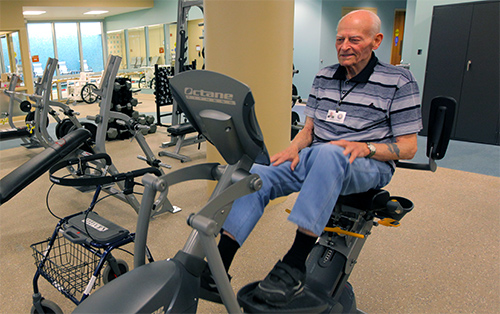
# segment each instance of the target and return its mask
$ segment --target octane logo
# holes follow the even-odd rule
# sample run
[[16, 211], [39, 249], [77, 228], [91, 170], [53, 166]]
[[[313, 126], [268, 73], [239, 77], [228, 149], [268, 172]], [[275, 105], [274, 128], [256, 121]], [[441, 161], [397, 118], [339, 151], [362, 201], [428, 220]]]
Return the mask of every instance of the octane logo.
[[187, 87], [183, 90], [187, 99], [217, 103], [233, 105], [237, 104], [233, 101], [234, 96], [233, 94], [220, 92], [206, 91], [202, 89], [195, 89], [191, 87]]

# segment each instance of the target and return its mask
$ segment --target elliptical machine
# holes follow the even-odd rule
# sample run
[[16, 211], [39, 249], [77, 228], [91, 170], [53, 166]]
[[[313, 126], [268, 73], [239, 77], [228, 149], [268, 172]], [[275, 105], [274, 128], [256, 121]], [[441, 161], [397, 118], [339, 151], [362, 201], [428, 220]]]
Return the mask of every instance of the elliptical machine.
[[[235, 297], [220, 257], [215, 240], [231, 208], [233, 201], [242, 196], [258, 190], [262, 184], [258, 175], [248, 173], [253, 162], [268, 164], [269, 158], [254, 112], [254, 102], [250, 89], [245, 85], [229, 77], [209, 71], [190, 71], [178, 75], [171, 80], [173, 95], [195, 128], [216, 146], [228, 165], [223, 167], [217, 163], [208, 163], [184, 168], [157, 178], [146, 175], [143, 180], [145, 188], [139, 215], [149, 217], [157, 191], [166, 193], [170, 185], [193, 179], [218, 180], [217, 185], [207, 204], [197, 213], [190, 216], [187, 223], [194, 228], [184, 247], [172, 259], [145, 264], [145, 246], [148, 228], [146, 219], [137, 227], [134, 260], [135, 269], [123, 275], [97, 291], [77, 307], [74, 313], [192, 313], [196, 312], [200, 291], [200, 276], [206, 265], [205, 256], [216, 283], [222, 300], [229, 313], [241, 313], [241, 306], [247, 312], [276, 313], [361, 313], [357, 310], [354, 295], [347, 280], [369, 232], [374, 224], [398, 225], [401, 218], [413, 208], [411, 201], [398, 197], [390, 197], [387, 191], [379, 190], [341, 198], [333, 211], [331, 224], [319, 240], [307, 263], [308, 279], [304, 295], [285, 308], [273, 308], [255, 301], [252, 294], [256, 283], [245, 286]], [[448, 98], [440, 98], [433, 102], [431, 113], [436, 114], [440, 123], [436, 133], [433, 128], [438, 124], [431, 122], [427, 155], [431, 160], [430, 165], [409, 167], [435, 170], [434, 160], [444, 158], [453, 119], [454, 101]]]

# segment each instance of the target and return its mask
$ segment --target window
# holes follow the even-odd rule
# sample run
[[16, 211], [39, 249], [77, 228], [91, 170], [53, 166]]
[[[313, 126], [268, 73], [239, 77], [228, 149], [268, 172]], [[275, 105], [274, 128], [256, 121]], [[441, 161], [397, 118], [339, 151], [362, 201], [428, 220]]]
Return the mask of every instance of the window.
[[80, 25], [81, 36], [83, 56], [83, 71], [88, 72], [98, 72], [103, 71], [104, 67], [103, 53], [102, 44], [102, 31], [100, 22], [81, 22]]
[[120, 65], [120, 69], [127, 69], [126, 55], [126, 51], [125, 36], [123, 29], [119, 31], [112, 31], [107, 33], [108, 53], [112, 55], [119, 56], [122, 58], [121, 64]]
[[54, 57], [54, 49], [52, 31], [52, 23], [31, 23], [27, 25], [29, 43], [30, 47], [30, 51], [32, 59], [33, 71], [34, 77], [41, 77], [45, 68], [48, 58]]
[[58, 72], [59, 75], [75, 74], [80, 72], [79, 43], [78, 38], [77, 23], [54, 23], [56, 40], [57, 50], [57, 57], [59, 61]]
[[2, 36], [0, 37], [1, 47], [2, 67], [1, 69], [2, 73], [6, 73], [10, 72], [10, 67], [9, 52], [7, 42], [7, 38], [6, 36]]
[[64, 75], [77, 74], [81, 71], [92, 72], [99, 72], [104, 70], [103, 42], [102, 41], [102, 22], [67, 22], [45, 23], [28, 23], [27, 27], [30, 46], [30, 52], [33, 60], [39, 59], [33, 62], [33, 72], [35, 77], [39, 75], [40, 68], [44, 70], [48, 57], [57, 58], [59, 62], [58, 69], [56, 75]]
[[149, 27], [149, 45], [150, 61], [150, 65], [153, 66], [156, 64], [165, 64], [165, 55], [166, 49], [165, 42], [164, 25], [154, 25]]
[[175, 51], [177, 36], [177, 24], [175, 23], [169, 25], [170, 37], [170, 47], [169, 51], [170, 55], [169, 57], [170, 61], [169, 65], [173, 66], [175, 65], [176, 55], [176, 49]]
[[16, 73], [19, 74], [21, 78], [23, 77], [22, 72], [22, 62], [20, 46], [19, 39], [19, 34], [18, 32], [14, 32], [10, 35], [12, 36], [12, 41], [14, 54], [14, 58], [16, 65], [15, 69], [11, 69], [11, 71]]
[[0, 40], [1, 44], [0, 49], [0, 56], [2, 60], [0, 63], [0, 69], [2, 73], [16, 73], [20, 77], [21, 81], [20, 86], [24, 86], [21, 52], [20, 53], [19, 32], [9, 32], [0, 36]]
[[130, 56], [130, 63], [131, 63], [129, 68], [138, 68], [147, 66], [146, 44], [144, 28], [136, 28], [132, 29], [129, 29], [128, 32], [129, 50]]

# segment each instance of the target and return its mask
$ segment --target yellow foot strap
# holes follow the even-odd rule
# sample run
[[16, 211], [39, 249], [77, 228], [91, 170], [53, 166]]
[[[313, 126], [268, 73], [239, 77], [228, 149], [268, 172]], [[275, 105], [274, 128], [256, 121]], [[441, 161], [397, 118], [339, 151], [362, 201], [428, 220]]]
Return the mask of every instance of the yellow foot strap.
[[365, 237], [365, 236], [361, 234], [348, 231], [344, 230], [339, 227], [325, 227], [325, 229], [324, 230], [328, 232], [334, 232], [340, 234], [342, 234], [359, 238], [364, 239]]
[[398, 227], [400, 226], [400, 222], [391, 218], [385, 218], [378, 221], [379, 224], [388, 227]]

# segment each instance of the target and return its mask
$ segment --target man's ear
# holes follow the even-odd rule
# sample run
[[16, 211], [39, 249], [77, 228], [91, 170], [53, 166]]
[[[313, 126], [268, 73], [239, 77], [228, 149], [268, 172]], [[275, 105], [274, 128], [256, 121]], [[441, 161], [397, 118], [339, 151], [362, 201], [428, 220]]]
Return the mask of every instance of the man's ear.
[[382, 33], [377, 33], [374, 38], [373, 43], [374, 41], [374, 45], [372, 49], [374, 50], [378, 49], [378, 48], [382, 42], [383, 38], [384, 37]]

